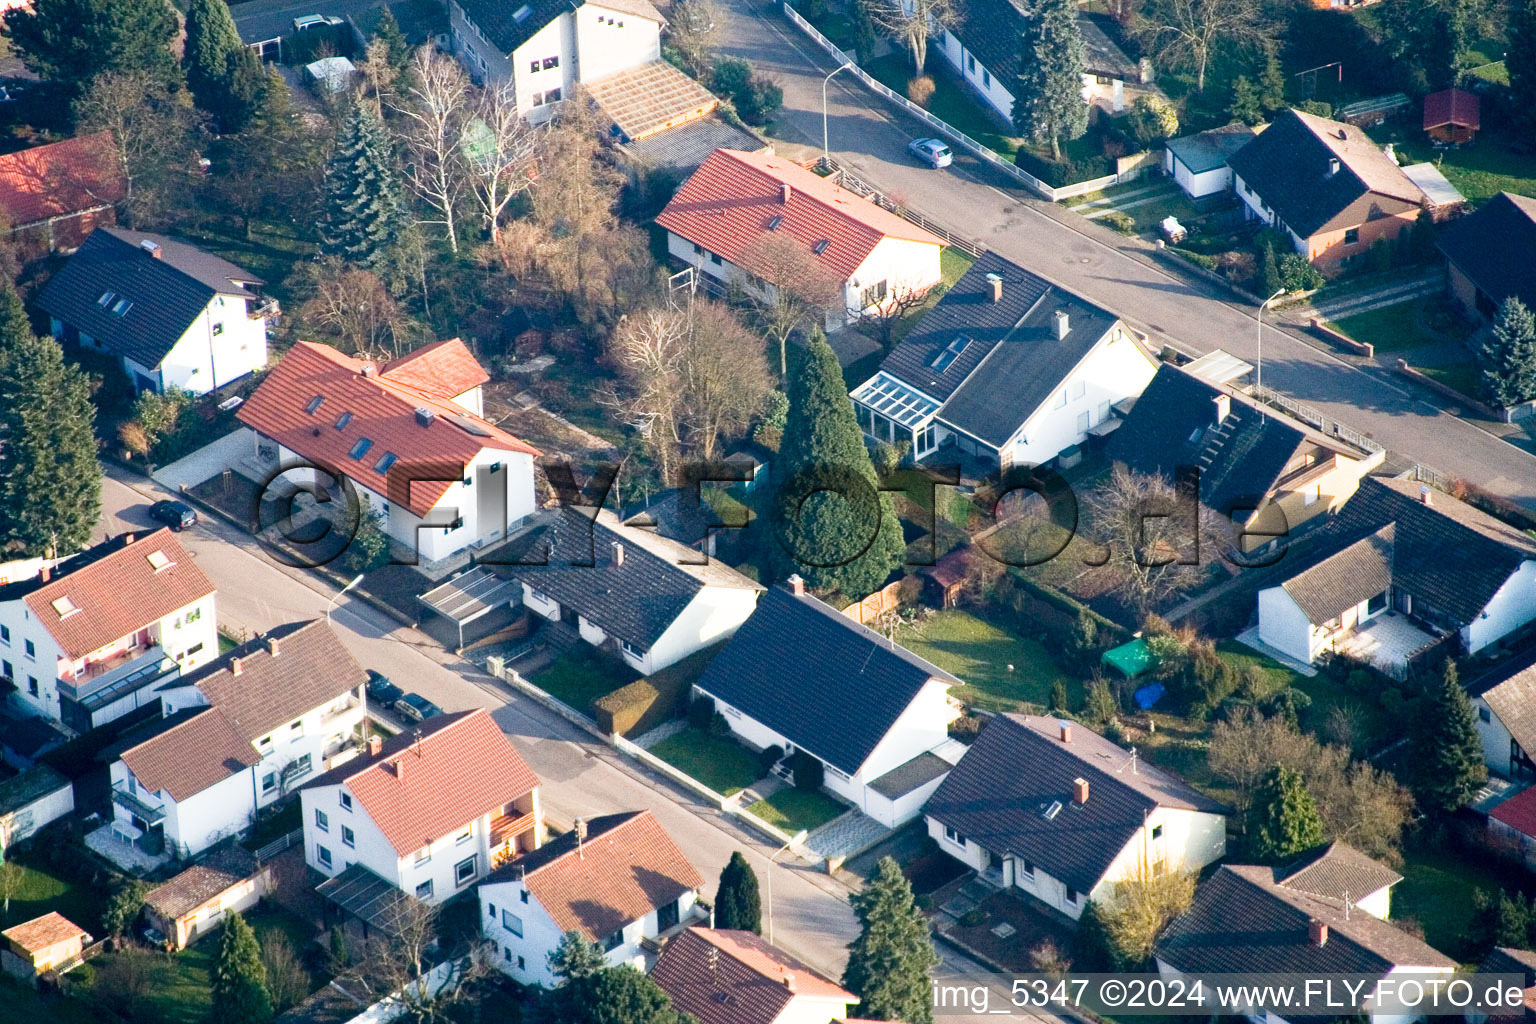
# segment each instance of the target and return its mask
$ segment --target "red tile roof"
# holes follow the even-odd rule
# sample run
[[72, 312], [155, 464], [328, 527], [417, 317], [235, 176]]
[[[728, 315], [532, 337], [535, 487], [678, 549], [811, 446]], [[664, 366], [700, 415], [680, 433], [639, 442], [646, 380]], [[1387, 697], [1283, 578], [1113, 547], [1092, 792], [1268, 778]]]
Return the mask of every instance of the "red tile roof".
[[85, 930], [74, 924], [57, 912], [49, 912], [41, 917], [19, 924], [0, 933], [30, 953], [40, 952], [54, 945], [78, 937], [89, 940], [90, 936]]
[[0, 208], [15, 227], [116, 203], [125, 197], [125, 186], [116, 160], [111, 133], [101, 132], [0, 156]]
[[[657, 224], [750, 271], [750, 251], [744, 263], [741, 255], [753, 242], [769, 232], [772, 218], [783, 217], [777, 232], [795, 239], [813, 251], [820, 241], [829, 243], [815, 259], [841, 281], [849, 279], [883, 238], [890, 237], [942, 246], [944, 241], [929, 232], [781, 156], [721, 149], [714, 152], [683, 186], [657, 218]], [[790, 187], [789, 202], [783, 202], [782, 187]]]
[[[380, 373], [375, 364], [349, 356], [329, 346], [300, 341], [268, 373], [267, 378], [236, 414], [241, 421], [328, 472], [341, 473], [423, 517], [438, 503], [468, 462], [485, 448], [540, 455], [536, 449], [452, 402], [447, 392], [470, 378], [465, 361], [474, 362], [466, 350], [459, 357], [452, 348], [414, 360], [395, 361], [395, 371]], [[397, 455], [396, 472], [387, 475], [377, 469], [387, 452]], [[360, 459], [351, 458], [350, 451], [364, 437], [372, 442]], [[415, 412], [422, 408], [433, 414], [429, 426], [422, 426]], [[445, 367], [446, 375], [434, 385], [428, 368]], [[444, 479], [409, 481], [412, 476], [433, 475]], [[318, 396], [322, 401], [312, 414], [306, 410]], [[335, 427], [346, 412], [352, 414], [340, 430]]]
[[446, 400], [451, 400], [488, 381], [490, 377], [458, 337], [430, 344], [389, 362], [381, 370], [382, 377]]
[[1490, 818], [1500, 821], [1525, 835], [1536, 837], [1536, 788], [1529, 788], [1497, 806], [1490, 813]]
[[772, 1024], [796, 996], [856, 1004], [858, 998], [751, 932], [694, 928], [682, 932], [666, 946], [650, 975], [680, 1010], [693, 1014], [703, 1024]]
[[[57, 567], [67, 573], [31, 591], [25, 599], [32, 613], [59, 644], [68, 658], [78, 659], [139, 630], [215, 592], [215, 587], [169, 529], [161, 529], [130, 543], [124, 539], [105, 542], [120, 549], [89, 561], [78, 570], [68, 571], [68, 561]], [[158, 552], [167, 562], [158, 572], [151, 559]], [[74, 609], [62, 611], [53, 603], [67, 599]]]
[[141, 786], [152, 793], [166, 792], [173, 801], [181, 802], [257, 763], [260, 759], [253, 746], [219, 708], [208, 708], [194, 714], [122, 753], [121, 757]]
[[520, 864], [525, 870], [524, 883], [562, 932], [577, 931], [591, 941], [601, 941], [626, 925], [704, 885], [702, 877], [648, 810], [593, 818], [587, 822], [588, 835], [578, 850], [574, 830], [502, 868], [502, 876], [515, 877]]
[[485, 708], [435, 718], [386, 742], [380, 753], [347, 763], [315, 779], [304, 788], [344, 784], [399, 854], [409, 853], [529, 793], [539, 785], [539, 780]]
[[1480, 128], [1480, 99], [1476, 94], [1460, 89], [1452, 88], [1425, 96], [1424, 103], [1423, 130], [1427, 131], [1447, 124], [1474, 129]]

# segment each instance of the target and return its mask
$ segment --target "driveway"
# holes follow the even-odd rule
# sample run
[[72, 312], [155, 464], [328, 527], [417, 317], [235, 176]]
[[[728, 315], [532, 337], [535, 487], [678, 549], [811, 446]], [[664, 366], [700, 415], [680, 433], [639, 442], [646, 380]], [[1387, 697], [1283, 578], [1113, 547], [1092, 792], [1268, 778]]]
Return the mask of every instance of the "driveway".
[[[1049, 280], [1101, 304], [1149, 335], [1154, 348], [1167, 343], [1197, 355], [1220, 347], [1253, 362], [1261, 348], [1252, 307], [1237, 306], [1218, 285], [1173, 276], [1127, 240], [1062, 209], [998, 186], [974, 159], [957, 155], [956, 165], [940, 172], [916, 165], [904, 152], [907, 140], [924, 133], [845, 72], [828, 85], [827, 126], [833, 155], [863, 178], [954, 231], [971, 237]], [[1408, 458], [1468, 479], [1502, 496], [1536, 509], [1536, 458], [1473, 424], [1445, 412], [1385, 368], [1342, 358], [1274, 325], [1276, 314], [1269, 314], [1262, 331], [1263, 382], [1364, 433]], [[775, 126], [775, 135], [808, 157], [821, 152], [823, 78], [835, 65], [768, 4], [752, 0], [717, 0], [734, 15], [721, 20], [721, 51], [750, 61], [784, 88], [784, 107]]]

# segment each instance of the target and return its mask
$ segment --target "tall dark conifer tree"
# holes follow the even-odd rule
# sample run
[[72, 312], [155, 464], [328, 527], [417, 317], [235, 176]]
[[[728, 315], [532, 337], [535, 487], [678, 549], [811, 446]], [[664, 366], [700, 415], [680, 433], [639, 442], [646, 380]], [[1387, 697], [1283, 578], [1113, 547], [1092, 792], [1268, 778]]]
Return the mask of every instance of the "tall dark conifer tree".
[[327, 207], [320, 228], [322, 251], [371, 269], [407, 224], [404, 190], [395, 166], [389, 136], [376, 110], [369, 102], [355, 102], [345, 117], [326, 174]]

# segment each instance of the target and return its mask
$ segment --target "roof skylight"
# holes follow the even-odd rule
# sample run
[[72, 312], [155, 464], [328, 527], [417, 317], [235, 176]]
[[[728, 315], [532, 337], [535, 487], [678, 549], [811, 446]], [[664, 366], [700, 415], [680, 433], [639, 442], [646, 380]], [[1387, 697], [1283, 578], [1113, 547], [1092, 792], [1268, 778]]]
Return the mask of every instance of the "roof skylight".
[[941, 374], [949, 367], [970, 344], [971, 339], [962, 335], [957, 337], [950, 342], [946, 348], [936, 355], [930, 363], [932, 369]]
[[155, 572], [158, 573], [175, 564], [162, 550], [156, 550], [145, 557]]
[[67, 595], [56, 599], [51, 602], [53, 608], [59, 615], [61, 619], [66, 618], [82, 610]]
[[351, 411], [349, 410], [343, 412], [337, 419], [334, 425], [336, 430], [342, 430], [350, 423], [353, 415]]
[[311, 398], [305, 407], [306, 413], [312, 415], [320, 408], [324, 400], [324, 396], [317, 394]]
[[368, 438], [360, 438], [352, 447], [349, 452], [350, 457], [356, 460], [361, 460], [373, 445], [373, 441]]
[[382, 474], [387, 473], [392, 466], [396, 463], [398, 456], [392, 452], [386, 452], [378, 461], [374, 468], [375, 472]]

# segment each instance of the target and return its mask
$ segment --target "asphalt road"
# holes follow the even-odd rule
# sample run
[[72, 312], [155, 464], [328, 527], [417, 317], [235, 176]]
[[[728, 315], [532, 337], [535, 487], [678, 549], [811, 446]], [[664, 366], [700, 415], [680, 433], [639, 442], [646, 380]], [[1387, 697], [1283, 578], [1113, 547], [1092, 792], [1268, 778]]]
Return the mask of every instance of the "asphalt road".
[[[826, 125], [833, 156], [866, 180], [953, 231], [968, 235], [1043, 277], [1103, 305], [1149, 335], [1155, 347], [1167, 342], [1197, 355], [1219, 347], [1251, 361], [1261, 354], [1253, 307], [1238, 306], [1218, 284], [1193, 284], [1131, 254], [1134, 247], [1120, 236], [1047, 204], [998, 187], [974, 159], [960, 158], [952, 168], [937, 172], [917, 164], [904, 150], [912, 136], [931, 134], [844, 72], [827, 85]], [[1401, 454], [1446, 473], [1469, 479], [1491, 491], [1536, 509], [1536, 457], [1430, 403], [1381, 367], [1356, 365], [1266, 323], [1262, 332], [1262, 382], [1311, 406]], [[821, 149], [823, 79], [835, 62], [769, 5], [758, 0], [715, 0], [732, 15], [718, 19], [721, 51], [750, 61], [784, 88], [784, 106], [774, 128], [777, 137]]]

